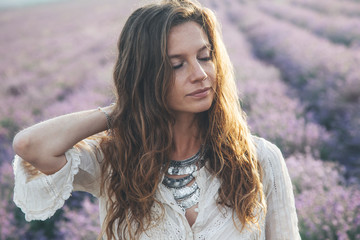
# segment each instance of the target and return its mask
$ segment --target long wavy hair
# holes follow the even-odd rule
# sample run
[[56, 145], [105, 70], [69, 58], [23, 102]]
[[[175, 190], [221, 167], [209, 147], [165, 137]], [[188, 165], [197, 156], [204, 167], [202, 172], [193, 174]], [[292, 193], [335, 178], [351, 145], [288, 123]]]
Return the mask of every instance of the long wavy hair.
[[[164, 208], [154, 196], [157, 190], [168, 163], [168, 157], [173, 145], [173, 127], [175, 119], [167, 104], [167, 94], [173, 82], [173, 69], [167, 53], [167, 41], [171, 27], [187, 22], [193, 21], [199, 24], [207, 35], [212, 50], [211, 52], [216, 71], [216, 88], [213, 103], [209, 110], [197, 116], [201, 138], [204, 144], [210, 148], [208, 170], [220, 179], [221, 185], [218, 191], [218, 206], [233, 208], [233, 222], [240, 232], [247, 223], [259, 223], [258, 209], [266, 211], [262, 190], [261, 172], [252, 138], [248, 129], [245, 116], [240, 107], [231, 64], [221, 38], [217, 21], [212, 11], [192, 1], [182, 0], [169, 0], [139, 8], [132, 13], [123, 27], [118, 43], [118, 56], [113, 75], [116, 91], [116, 105], [111, 115], [112, 127], [109, 135], [102, 140], [101, 149], [104, 154], [102, 165], [102, 194], [106, 194], [109, 200], [107, 204], [107, 215], [104, 222], [102, 234], [106, 234], [110, 240], [118, 234], [134, 240], [163, 218]], [[160, 207], [162, 214], [155, 215], [151, 208], [156, 204]]]

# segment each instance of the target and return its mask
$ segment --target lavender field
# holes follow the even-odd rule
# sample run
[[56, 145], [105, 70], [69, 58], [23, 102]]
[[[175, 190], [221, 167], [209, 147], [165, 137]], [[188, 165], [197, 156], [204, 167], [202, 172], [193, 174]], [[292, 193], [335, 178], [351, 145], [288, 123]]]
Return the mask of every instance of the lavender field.
[[[281, 1], [203, 0], [202, 3], [214, 10], [221, 23], [224, 40], [233, 63], [241, 102], [246, 113], [252, 132], [273, 142], [282, 150], [293, 182], [299, 223], [302, 239], [309, 240], [327, 239], [332, 240], [360, 239], [360, 29], [360, 0], [285, 0]], [[25, 222], [23, 213], [12, 202], [14, 179], [11, 164], [14, 154], [10, 145], [16, 132], [35, 123], [61, 114], [103, 106], [113, 101], [112, 90], [112, 69], [115, 62], [117, 38], [128, 15], [145, 1], [117, 0], [80, 0], [76, 1], [63, 1], [0, 10], [0, 203], [0, 239], [95, 239], [100, 230], [97, 201], [88, 194], [74, 192], [63, 208], [47, 221]]]

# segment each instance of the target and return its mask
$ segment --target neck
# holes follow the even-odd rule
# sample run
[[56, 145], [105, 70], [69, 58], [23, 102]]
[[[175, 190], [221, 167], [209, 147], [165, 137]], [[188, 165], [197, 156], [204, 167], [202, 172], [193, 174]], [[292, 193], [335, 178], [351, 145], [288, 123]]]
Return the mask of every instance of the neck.
[[201, 140], [199, 134], [198, 123], [197, 125], [195, 114], [187, 115], [177, 116], [175, 124], [173, 128], [174, 136], [174, 149], [170, 155], [170, 159], [175, 160], [182, 160], [192, 156], [193, 155], [198, 152], [201, 144]]

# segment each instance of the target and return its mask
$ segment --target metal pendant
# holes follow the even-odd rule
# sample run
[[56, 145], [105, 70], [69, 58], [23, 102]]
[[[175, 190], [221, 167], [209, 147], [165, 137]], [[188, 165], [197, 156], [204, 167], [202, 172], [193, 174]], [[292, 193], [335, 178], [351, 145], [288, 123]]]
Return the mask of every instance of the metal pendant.
[[196, 165], [191, 165], [189, 166], [180, 167], [174, 166], [170, 166], [168, 170], [168, 174], [171, 175], [186, 175], [191, 174], [198, 169]]

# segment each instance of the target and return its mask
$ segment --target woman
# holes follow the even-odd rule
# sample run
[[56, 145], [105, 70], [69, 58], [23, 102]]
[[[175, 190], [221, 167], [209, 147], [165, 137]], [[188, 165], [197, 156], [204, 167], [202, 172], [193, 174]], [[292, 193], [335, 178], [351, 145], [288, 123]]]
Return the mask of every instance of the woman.
[[251, 135], [239, 105], [231, 64], [217, 29], [217, 23], [212, 11], [190, 1], [173, 0], [145, 6], [136, 10], [128, 19], [122, 31], [118, 44], [119, 53], [114, 72], [117, 100], [115, 105], [58, 117], [35, 125], [18, 133], [15, 137], [13, 146], [17, 155], [14, 162], [15, 184], [14, 202], [25, 212], [27, 220], [45, 219], [53, 215], [63, 204], [73, 190], [87, 191], [99, 198], [102, 235], [110, 239], [299, 239], [292, 187], [284, 161], [278, 148], [265, 140]]

